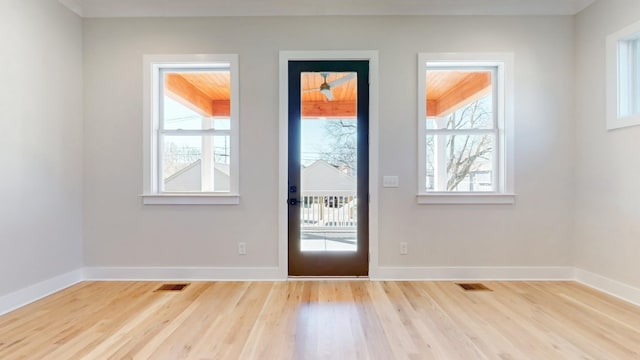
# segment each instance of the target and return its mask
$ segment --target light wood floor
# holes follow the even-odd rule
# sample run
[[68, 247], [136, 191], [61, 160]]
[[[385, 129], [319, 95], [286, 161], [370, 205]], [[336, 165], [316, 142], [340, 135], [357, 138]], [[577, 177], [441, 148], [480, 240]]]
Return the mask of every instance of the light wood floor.
[[143, 282], [85, 282], [0, 317], [0, 359], [351, 359], [640, 359], [640, 308], [571, 282], [486, 282], [493, 292], [466, 292], [451, 282], [293, 281], [289, 282], [194, 282], [181, 292], [153, 292], [161, 283]]

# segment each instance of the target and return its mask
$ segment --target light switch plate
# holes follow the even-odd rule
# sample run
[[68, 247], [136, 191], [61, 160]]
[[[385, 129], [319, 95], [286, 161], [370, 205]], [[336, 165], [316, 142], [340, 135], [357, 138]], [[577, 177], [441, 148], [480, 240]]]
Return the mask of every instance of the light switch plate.
[[390, 188], [395, 188], [399, 187], [399, 177], [397, 176], [384, 176], [383, 179], [383, 187]]

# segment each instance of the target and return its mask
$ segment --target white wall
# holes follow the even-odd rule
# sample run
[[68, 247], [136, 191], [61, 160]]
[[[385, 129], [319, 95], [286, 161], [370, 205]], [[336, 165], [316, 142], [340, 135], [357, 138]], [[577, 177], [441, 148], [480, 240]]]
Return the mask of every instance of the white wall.
[[575, 119], [576, 143], [576, 193], [575, 266], [640, 288], [640, 267], [637, 262], [640, 251], [640, 163], [640, 127], [626, 128], [613, 131], [606, 131], [605, 54], [605, 40], [608, 35], [630, 24], [640, 20], [640, 3], [636, 0], [600, 0], [576, 16], [576, 115]]
[[[380, 72], [380, 175], [399, 175], [401, 188], [380, 190], [380, 264], [386, 266], [503, 266], [571, 265], [573, 144], [574, 74], [574, 17], [356, 17], [258, 17], [166, 19], [84, 19], [85, 96], [85, 177], [84, 214], [85, 262], [89, 266], [278, 266], [277, 192], [278, 172], [278, 51], [283, 50], [379, 50]], [[417, 72], [417, 53], [438, 51], [515, 52], [516, 76], [516, 204], [512, 206], [416, 206], [417, 172]], [[142, 55], [155, 53], [238, 53], [240, 57], [241, 135], [241, 204], [237, 206], [143, 206], [139, 197], [142, 190]], [[399, 256], [399, 241], [408, 241], [410, 255]], [[238, 241], [247, 242], [247, 256], [236, 255]]]
[[55, 1], [45, 0], [3, 0], [0, 4], [0, 120], [0, 297], [28, 286], [80, 268], [82, 264], [82, 62], [82, 22], [76, 15]]

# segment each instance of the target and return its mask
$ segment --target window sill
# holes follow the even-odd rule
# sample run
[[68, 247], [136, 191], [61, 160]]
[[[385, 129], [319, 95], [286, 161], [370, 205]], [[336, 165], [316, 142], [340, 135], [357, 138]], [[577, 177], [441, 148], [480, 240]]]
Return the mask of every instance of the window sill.
[[434, 192], [432, 193], [422, 193], [417, 195], [417, 203], [420, 204], [497, 204], [509, 205], [515, 203], [516, 194], [498, 193], [452, 193]]
[[145, 194], [141, 195], [144, 205], [238, 205], [240, 202], [240, 196], [237, 194], [216, 194], [210, 193], [188, 194], [181, 193], [179, 194]]
[[607, 130], [613, 130], [621, 128], [628, 127], [636, 126], [640, 125], [640, 114], [634, 114], [629, 116], [624, 117], [610, 116], [607, 120]]

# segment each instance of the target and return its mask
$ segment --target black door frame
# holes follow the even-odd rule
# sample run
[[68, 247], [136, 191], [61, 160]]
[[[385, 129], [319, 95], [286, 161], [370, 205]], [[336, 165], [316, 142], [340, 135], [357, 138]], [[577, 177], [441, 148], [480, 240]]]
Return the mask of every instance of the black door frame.
[[[288, 276], [367, 276], [369, 269], [369, 107], [369, 60], [289, 60], [287, 65], [288, 77], [288, 180], [287, 191], [289, 191], [288, 202]], [[301, 91], [301, 72], [357, 72], [358, 102], [357, 100], [358, 143], [357, 187], [358, 207], [357, 232], [358, 244], [356, 252], [301, 252], [299, 247], [300, 221], [300, 206], [293, 199], [299, 199], [300, 181], [300, 159]]]

